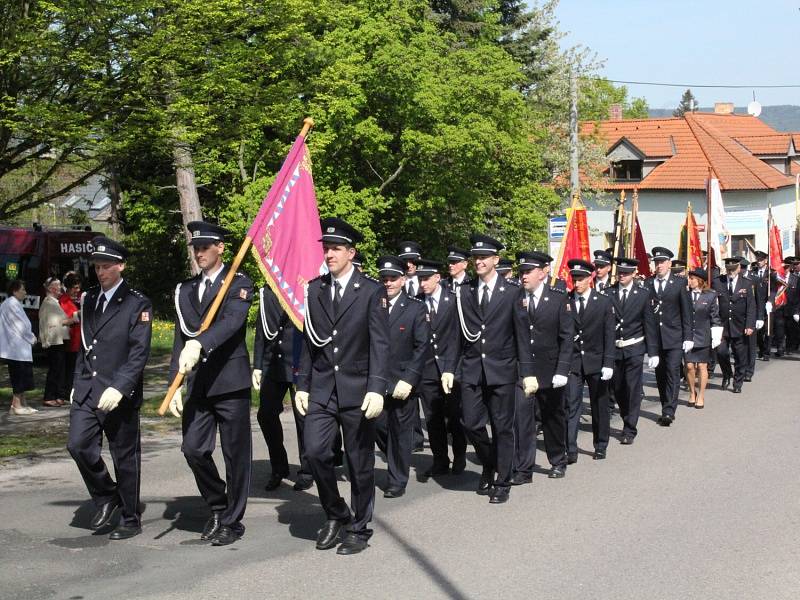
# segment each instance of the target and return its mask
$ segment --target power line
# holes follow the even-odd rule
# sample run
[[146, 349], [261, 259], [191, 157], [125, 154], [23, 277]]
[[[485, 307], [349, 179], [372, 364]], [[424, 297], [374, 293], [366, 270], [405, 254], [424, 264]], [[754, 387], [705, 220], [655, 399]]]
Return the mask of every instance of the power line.
[[611, 83], [633, 85], [660, 86], [665, 87], [694, 88], [714, 88], [737, 89], [773, 89], [800, 88], [800, 84], [770, 85], [732, 85], [722, 84], [718, 85], [712, 84], [694, 84], [674, 83], [652, 82], [616, 80], [598, 76], [590, 78], [597, 80], [605, 80]]

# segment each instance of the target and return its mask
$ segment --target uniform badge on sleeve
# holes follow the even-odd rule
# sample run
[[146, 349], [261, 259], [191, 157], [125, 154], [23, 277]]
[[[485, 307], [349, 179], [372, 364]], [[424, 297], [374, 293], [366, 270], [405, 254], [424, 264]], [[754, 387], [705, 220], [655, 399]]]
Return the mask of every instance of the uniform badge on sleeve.
[[141, 313], [140, 320], [142, 322], [149, 322], [150, 320], [150, 312], [148, 311], [144, 311]]
[[385, 309], [389, 308], [388, 307], [387, 299], [385, 298], [381, 298], [381, 307]]
[[239, 293], [239, 295], [240, 299], [245, 300], [247, 300], [247, 290], [245, 289], [241, 289]]
[[568, 303], [564, 306], [566, 306], [566, 310], [567, 312], [571, 312], [571, 307], [569, 303]]

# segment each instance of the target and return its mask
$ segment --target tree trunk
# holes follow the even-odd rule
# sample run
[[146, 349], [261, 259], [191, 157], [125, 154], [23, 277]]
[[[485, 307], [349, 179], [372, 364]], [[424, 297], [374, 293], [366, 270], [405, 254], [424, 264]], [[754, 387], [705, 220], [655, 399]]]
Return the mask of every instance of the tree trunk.
[[[191, 240], [191, 235], [186, 225], [191, 221], [202, 220], [202, 212], [197, 191], [192, 152], [188, 145], [176, 141], [173, 148], [173, 156], [183, 225], [187, 243]], [[198, 274], [200, 270], [194, 257], [191, 246], [187, 246], [187, 251], [190, 269], [193, 275]]]
[[109, 168], [109, 177], [107, 181], [110, 203], [110, 213], [109, 222], [113, 238], [118, 240], [120, 232], [119, 211], [121, 204], [121, 190], [117, 173], [115, 167]]

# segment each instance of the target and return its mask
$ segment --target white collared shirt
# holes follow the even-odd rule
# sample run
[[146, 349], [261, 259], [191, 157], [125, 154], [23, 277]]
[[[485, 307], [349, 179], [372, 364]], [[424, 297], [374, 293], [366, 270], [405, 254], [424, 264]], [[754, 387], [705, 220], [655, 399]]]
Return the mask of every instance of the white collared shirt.
[[532, 301], [534, 304], [534, 308], [538, 308], [538, 304], [540, 300], [545, 286], [543, 281], [537, 289], [529, 292], [529, 301]]
[[453, 278], [454, 283], [459, 284], [460, 284], [465, 280], [466, 276], [466, 271], [462, 271], [459, 277], [457, 278]]
[[623, 296], [623, 291], [627, 291], [629, 293], [627, 294], [629, 297], [633, 287], [633, 281], [631, 281], [628, 286], [624, 286], [620, 285], [619, 290], [619, 299], [622, 300]]
[[211, 288], [222, 271], [224, 267], [224, 263], [220, 263], [219, 267], [212, 273], [208, 274], [203, 273], [200, 286], [198, 286], [198, 299], [202, 300], [206, 285]]
[[433, 307], [432, 307], [434, 311], [438, 311], [438, 306], [441, 298], [442, 290], [441, 285], [437, 285], [435, 291], [431, 294], [426, 296], [426, 300], [430, 310], [430, 299], [433, 298]]
[[488, 285], [488, 301], [491, 301], [492, 295], [497, 282], [499, 278], [499, 274], [495, 271], [492, 278], [489, 282], [485, 282], [479, 279], [479, 304], [482, 300], [484, 291], [485, 291], [484, 287]]
[[414, 276], [407, 277], [405, 285], [405, 290], [408, 294], [410, 284], [413, 283], [414, 289], [414, 295], [416, 296], [420, 291], [420, 287], [418, 277], [417, 275], [412, 275]]
[[728, 283], [730, 287], [735, 291], [738, 280], [738, 275], [737, 275], [733, 277], [728, 277]]
[[344, 275], [338, 278], [332, 278], [331, 291], [331, 299], [333, 299], [336, 287], [333, 285], [333, 281], [338, 282], [341, 287], [341, 291], [342, 297], [348, 283], [355, 271], [355, 267], [351, 266], [350, 270]]
[[401, 295], [401, 293], [396, 294], [393, 298], [389, 299], [389, 313], [391, 314], [393, 308], [396, 303]]
[[584, 301], [583, 309], [585, 310], [587, 304], [588, 304], [592, 291], [589, 287], [584, 294], [575, 294], [575, 304], [578, 310], [581, 310], [580, 303], [580, 298], [583, 297]]
[[105, 302], [103, 308], [103, 312], [110, 302], [117, 290], [124, 280], [125, 279], [120, 278], [116, 285], [115, 285], [110, 289], [106, 291], [102, 291], [98, 296], [98, 300], [95, 309], [99, 304], [100, 296], [105, 296]]
[[608, 287], [609, 285], [609, 281], [610, 277], [607, 275], [604, 279], [596, 279], [595, 282], [595, 286], [599, 288], [600, 290], [599, 285], [603, 284], [602, 285], [604, 289]]

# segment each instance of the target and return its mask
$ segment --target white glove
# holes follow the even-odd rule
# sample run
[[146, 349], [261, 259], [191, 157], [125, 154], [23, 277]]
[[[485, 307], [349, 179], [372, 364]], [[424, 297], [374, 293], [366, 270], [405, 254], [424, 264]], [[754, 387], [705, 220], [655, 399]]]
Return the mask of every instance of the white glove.
[[764, 325], [764, 321], [762, 320], [756, 320], [756, 322], [755, 326], [756, 330], [760, 330]]
[[768, 301], [765, 304], [765, 309], [767, 313], [771, 313], [772, 311], [772, 303]]
[[793, 320], [796, 322], [800, 322], [800, 314], [797, 314], [793, 315]]
[[613, 369], [609, 367], [602, 367], [601, 370], [601, 380], [604, 381], [608, 381], [612, 378], [613, 374]]
[[523, 386], [524, 392], [526, 396], [530, 396], [534, 394], [538, 389], [538, 379], [534, 376], [530, 376], [523, 379]]
[[657, 356], [653, 356], [648, 359], [648, 368], [650, 368], [654, 369], [658, 367], [660, 360], [661, 359]]
[[74, 388], [72, 388], [70, 393], [70, 397], [69, 399], [71, 405], [73, 402], [74, 392]]
[[180, 388], [175, 391], [169, 405], [169, 409], [172, 415], [177, 418], [181, 417], [183, 410], [182, 392]]
[[258, 369], [254, 369], [252, 373], [251, 381], [252, 383], [252, 387], [257, 391], [259, 391], [261, 387], [262, 370]]
[[122, 398], [122, 393], [112, 387], [108, 387], [102, 394], [98, 402], [98, 409], [105, 412], [109, 412], [115, 409], [119, 404]]
[[372, 419], [378, 416], [382, 412], [384, 401], [382, 395], [374, 392], [368, 392], [365, 396], [361, 408], [364, 414], [367, 419]]
[[723, 331], [723, 327], [711, 327], [711, 337], [712, 339], [711, 344], [712, 348], [716, 348], [721, 344]]
[[446, 372], [441, 375], [441, 382], [443, 390], [445, 394], [450, 394], [452, 391], [454, 383], [454, 374]]
[[309, 399], [309, 393], [302, 391], [297, 391], [295, 395], [295, 405], [299, 413], [303, 416], [305, 416], [307, 412]]
[[412, 386], [405, 381], [399, 380], [396, 385], [392, 393], [392, 397], [398, 400], [406, 400], [410, 394], [412, 390]]
[[692, 341], [684, 341], [682, 345], [683, 353], [687, 353], [692, 350], [694, 346], [694, 342]]
[[563, 387], [567, 384], [568, 380], [566, 376], [555, 374], [552, 379], [552, 388], [559, 388]]
[[180, 373], [185, 374], [192, 370], [199, 361], [202, 350], [202, 345], [196, 340], [189, 340], [185, 345], [179, 356], [178, 369]]

